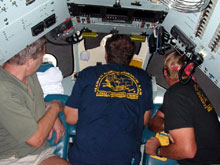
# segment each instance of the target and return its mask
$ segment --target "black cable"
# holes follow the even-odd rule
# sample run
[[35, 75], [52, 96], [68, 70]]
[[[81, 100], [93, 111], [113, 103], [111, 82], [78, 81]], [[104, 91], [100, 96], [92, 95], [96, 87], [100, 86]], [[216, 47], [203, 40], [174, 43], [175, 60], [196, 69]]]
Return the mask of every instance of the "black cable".
[[192, 78], [191, 74], [185, 79], [182, 78], [182, 76], [186, 67], [188, 64], [186, 61], [181, 68], [178, 73], [179, 79], [181, 84], [185, 85], [189, 83], [190, 82]]
[[[46, 34], [45, 37], [49, 43], [56, 45], [63, 46], [69, 45], [71, 44], [67, 42], [66, 44], [64, 43], [58, 43], [54, 42], [51, 40], [49, 38]], [[66, 42], [66, 41], [65, 40], [65, 42]]]

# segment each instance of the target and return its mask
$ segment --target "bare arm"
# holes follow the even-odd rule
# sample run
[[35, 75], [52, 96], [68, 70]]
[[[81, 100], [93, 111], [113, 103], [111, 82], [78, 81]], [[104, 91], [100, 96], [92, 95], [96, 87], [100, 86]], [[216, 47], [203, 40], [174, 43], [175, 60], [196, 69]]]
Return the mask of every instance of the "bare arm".
[[152, 110], [147, 110], [144, 115], [144, 126], [147, 125], [150, 119], [152, 112]]
[[48, 140], [50, 140], [52, 138], [54, 130], [56, 133], [56, 139], [53, 141], [57, 144], [58, 143], [60, 139], [64, 136], [65, 132], [65, 128], [60, 119], [58, 118], [60, 117], [57, 117], [54, 123], [54, 125], [48, 136]]
[[64, 106], [64, 113], [66, 118], [66, 122], [73, 125], [74, 124], [76, 124], [78, 120], [78, 109], [69, 107], [68, 106]]
[[159, 110], [158, 110], [154, 117], [152, 118], [154, 119], [151, 119], [148, 126], [150, 130], [152, 130], [154, 132], [160, 132], [164, 130], [164, 113], [163, 113]]
[[183, 128], [179, 129], [171, 130], [170, 133], [174, 141], [175, 142], [166, 147], [162, 147], [161, 150], [161, 156], [169, 157], [169, 158], [177, 160], [188, 158], [193, 158], [195, 155], [197, 151], [197, 146], [194, 133], [194, 129], [192, 128]]
[[[160, 156], [161, 156], [176, 160], [186, 159], [188, 158], [190, 159], [194, 157], [197, 151], [197, 146], [194, 133], [194, 129], [192, 128], [182, 128], [178, 129], [172, 130], [168, 133], [170, 133], [174, 141], [174, 143], [170, 144], [171, 145], [161, 147], [160, 150]], [[154, 137], [153, 137], [147, 141], [145, 150], [146, 152], [147, 153], [151, 155], [155, 155], [156, 148], [161, 145], [159, 144], [158, 143], [158, 139]]]
[[45, 141], [49, 133], [53, 127], [54, 125], [55, 120], [57, 119], [58, 113], [62, 111], [63, 108], [60, 102], [56, 101], [52, 101], [49, 108], [42, 118], [37, 122], [38, 128], [34, 135], [29, 139], [25, 142], [28, 144], [33, 147], [39, 148]]

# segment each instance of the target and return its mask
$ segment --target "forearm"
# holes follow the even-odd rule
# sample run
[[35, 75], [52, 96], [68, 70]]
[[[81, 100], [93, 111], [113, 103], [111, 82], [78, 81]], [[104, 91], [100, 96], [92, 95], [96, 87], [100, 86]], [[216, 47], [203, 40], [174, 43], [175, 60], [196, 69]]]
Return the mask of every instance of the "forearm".
[[69, 107], [68, 106], [64, 106], [64, 112], [66, 120], [67, 123], [73, 125], [77, 123], [78, 119], [78, 109]]
[[164, 113], [159, 110], [158, 110], [154, 117], [152, 117], [154, 118], [150, 120], [149, 125], [149, 129], [153, 131], [154, 132], [160, 132], [164, 130]]
[[160, 132], [164, 130], [164, 119], [158, 116], [158, 117], [153, 118], [149, 123], [149, 129], [153, 131], [154, 132]]
[[147, 110], [144, 115], [144, 126], [148, 124], [152, 113], [152, 110]]
[[160, 147], [160, 156], [175, 160], [179, 160], [187, 158], [184, 152], [185, 151], [183, 151], [180, 149], [174, 144], [169, 144], [171, 145]]
[[156, 155], [157, 148], [160, 147], [159, 152], [159, 156], [165, 157], [176, 160], [187, 159], [192, 159], [195, 155], [197, 151], [197, 145], [195, 139], [194, 133], [194, 129], [192, 128], [182, 128], [178, 129], [170, 130], [168, 136], [171, 137], [173, 142], [167, 146], [161, 146], [161, 144], [157, 138], [156, 137], [152, 137], [146, 141], [145, 150], [146, 153], [150, 155]]
[[197, 148], [195, 144], [195, 146], [191, 145], [190, 146], [186, 145], [183, 143], [178, 145], [174, 143], [171, 144], [167, 146], [160, 147], [160, 156], [166, 157], [172, 159], [176, 160], [187, 159], [192, 159], [195, 155], [197, 151]]
[[48, 135], [51, 130], [52, 129], [56, 119], [57, 119], [58, 113], [60, 112], [58, 108], [56, 107], [51, 107], [45, 114], [38, 122], [37, 124], [38, 126], [37, 134], [38, 132], [38, 138], [41, 138], [43, 142], [44, 142]]
[[52, 128], [53, 128], [54, 123], [57, 117], [59, 112], [60, 112], [60, 107], [55, 104], [55, 105], [52, 103], [49, 108], [44, 115], [37, 123], [38, 128], [34, 135], [26, 142], [33, 147], [39, 148], [37, 147], [39, 147], [43, 144]]

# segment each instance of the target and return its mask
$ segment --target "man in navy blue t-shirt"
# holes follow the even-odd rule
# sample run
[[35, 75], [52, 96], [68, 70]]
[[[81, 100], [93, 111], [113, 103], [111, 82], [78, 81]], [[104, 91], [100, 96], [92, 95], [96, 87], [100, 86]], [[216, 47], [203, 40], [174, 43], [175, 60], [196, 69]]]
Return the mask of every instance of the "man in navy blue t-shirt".
[[144, 124], [147, 124], [151, 114], [151, 109], [153, 108], [152, 95], [152, 86], [151, 81], [147, 73], [142, 69], [130, 66], [128, 66], [134, 54], [135, 46], [128, 36], [116, 34], [107, 39], [105, 48], [107, 65], [100, 65], [89, 67], [81, 71], [78, 76], [72, 91], [71, 95], [66, 103], [64, 110], [66, 117], [66, 121], [71, 124], [77, 123], [76, 137], [75, 137], [73, 146], [70, 150], [69, 157], [70, 162], [74, 165], [129, 165], [134, 157], [135, 164], [139, 164], [141, 155], [140, 152], [141, 138]]

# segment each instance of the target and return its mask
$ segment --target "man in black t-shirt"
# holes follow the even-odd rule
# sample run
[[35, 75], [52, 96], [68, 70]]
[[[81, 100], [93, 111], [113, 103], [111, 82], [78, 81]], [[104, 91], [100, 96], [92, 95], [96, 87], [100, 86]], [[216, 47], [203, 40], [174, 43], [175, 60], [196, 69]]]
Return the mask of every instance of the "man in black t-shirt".
[[[150, 138], [146, 143], [145, 150], [147, 154], [161, 156], [176, 160], [177, 160], [179, 164], [220, 164], [220, 124], [218, 120], [217, 115], [212, 105], [202, 90], [196, 82], [192, 80], [185, 85], [180, 83], [178, 73], [183, 64], [183, 57], [174, 52], [165, 57], [164, 68], [164, 75], [166, 80], [170, 86], [164, 96], [164, 102], [161, 109], [157, 113], [153, 119], [149, 122], [149, 128], [155, 132], [159, 132], [163, 130], [168, 133], [171, 138], [171, 144], [162, 147], [158, 139], [154, 137]], [[187, 70], [185, 70], [182, 79], [187, 78]]]

